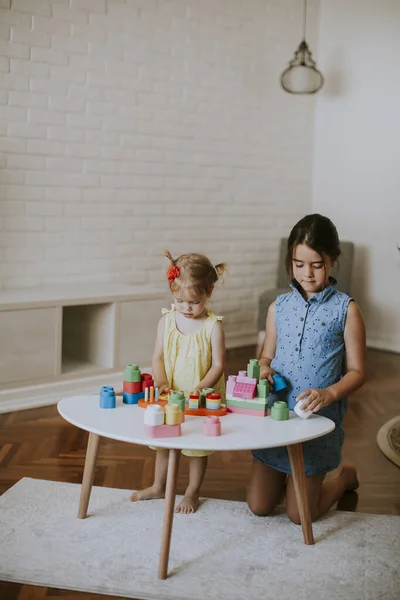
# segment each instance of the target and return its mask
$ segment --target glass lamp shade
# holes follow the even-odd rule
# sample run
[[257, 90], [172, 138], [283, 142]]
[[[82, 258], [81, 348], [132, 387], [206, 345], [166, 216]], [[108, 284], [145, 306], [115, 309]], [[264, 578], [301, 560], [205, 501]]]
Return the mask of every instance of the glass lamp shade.
[[307, 44], [304, 39], [299, 46], [292, 61], [291, 60], [288, 67], [281, 75], [281, 84], [284, 90], [293, 94], [312, 94], [317, 92], [323, 86], [324, 80], [323, 76], [318, 70]]

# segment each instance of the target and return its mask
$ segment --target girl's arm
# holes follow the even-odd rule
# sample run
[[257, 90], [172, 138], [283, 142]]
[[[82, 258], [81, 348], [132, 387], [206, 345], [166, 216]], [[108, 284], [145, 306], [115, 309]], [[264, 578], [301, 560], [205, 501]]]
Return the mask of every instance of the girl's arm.
[[259, 358], [260, 370], [260, 379], [266, 378], [272, 386], [274, 384], [272, 377], [276, 372], [270, 367], [270, 365], [275, 355], [277, 338], [277, 334], [275, 320], [275, 314], [276, 300], [269, 307], [266, 320], [266, 332], [265, 339], [260, 359]]
[[346, 354], [346, 360], [347, 372], [338, 382], [322, 390], [306, 390], [297, 397], [297, 401], [308, 395], [301, 409], [317, 412], [321, 408], [352, 393], [358, 389], [364, 384], [365, 379], [366, 338], [364, 321], [360, 310], [358, 306], [355, 302], [351, 302], [348, 307], [344, 332], [344, 338]]
[[163, 348], [165, 324], [165, 317], [163, 316], [158, 323], [156, 340], [153, 352], [152, 361], [152, 369], [153, 377], [157, 386], [160, 394], [168, 391], [168, 383], [164, 363], [164, 355]]
[[223, 327], [221, 322], [217, 320], [212, 329], [211, 335], [212, 357], [211, 367], [205, 376], [196, 387], [200, 391], [204, 388], [213, 388], [214, 386], [219, 380], [224, 372], [225, 366], [225, 337]]

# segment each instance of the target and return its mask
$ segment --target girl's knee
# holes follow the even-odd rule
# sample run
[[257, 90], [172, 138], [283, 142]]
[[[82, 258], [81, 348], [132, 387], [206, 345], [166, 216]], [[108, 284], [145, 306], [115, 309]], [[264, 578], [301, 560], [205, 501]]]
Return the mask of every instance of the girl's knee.
[[272, 512], [276, 505], [271, 505], [257, 499], [252, 498], [248, 496], [247, 503], [249, 508], [253, 515], [262, 517], [269, 516]]
[[[287, 506], [287, 513], [288, 517], [293, 524], [299, 525], [301, 524], [301, 520], [299, 511], [297, 505], [295, 506]], [[317, 510], [311, 510], [311, 522], [313, 522], [318, 518], [318, 514]]]

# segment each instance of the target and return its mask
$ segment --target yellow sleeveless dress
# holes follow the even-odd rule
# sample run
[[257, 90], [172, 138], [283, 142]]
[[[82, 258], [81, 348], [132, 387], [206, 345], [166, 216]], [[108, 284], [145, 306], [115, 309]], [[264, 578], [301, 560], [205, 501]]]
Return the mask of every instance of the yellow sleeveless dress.
[[[191, 392], [205, 376], [211, 367], [212, 359], [211, 333], [214, 325], [217, 321], [222, 321], [223, 317], [217, 316], [210, 310], [207, 314], [207, 318], [200, 329], [196, 333], [188, 335], [183, 334], [177, 329], [175, 308], [172, 304], [171, 310], [162, 309], [162, 313], [165, 317], [164, 344], [164, 363], [169, 389], [183, 391], [187, 398]], [[192, 450], [182, 450], [182, 454], [189, 456], [209, 456], [212, 451]], [[213, 388], [225, 398], [225, 378], [224, 373]]]

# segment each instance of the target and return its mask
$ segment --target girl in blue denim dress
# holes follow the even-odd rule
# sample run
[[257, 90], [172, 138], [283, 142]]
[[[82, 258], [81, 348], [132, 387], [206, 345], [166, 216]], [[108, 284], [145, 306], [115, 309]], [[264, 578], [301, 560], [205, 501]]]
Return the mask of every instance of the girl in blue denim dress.
[[[332, 419], [337, 427], [328, 435], [303, 443], [303, 451], [312, 521], [324, 514], [345, 492], [359, 487], [355, 466], [343, 464], [338, 477], [326, 482], [325, 475], [341, 464], [341, 449], [344, 439], [343, 421], [347, 408], [347, 396], [362, 386], [365, 379], [365, 328], [359, 307], [349, 296], [335, 289], [336, 280], [329, 275], [341, 252], [336, 226], [326, 217], [315, 214], [306, 216], [295, 225], [288, 239], [287, 268], [292, 277], [292, 292], [279, 296], [269, 309], [266, 321], [266, 337], [260, 360], [261, 376], [273, 383], [272, 376], [276, 373], [283, 375], [288, 384], [285, 400], [292, 411], [297, 401], [305, 399], [302, 408]], [[280, 500], [286, 484], [286, 507], [289, 518], [297, 524], [300, 520], [290, 465], [286, 447], [253, 450], [252, 475], [247, 499], [250, 510], [256, 515], [267, 516]]]

